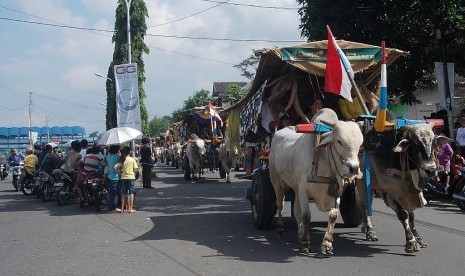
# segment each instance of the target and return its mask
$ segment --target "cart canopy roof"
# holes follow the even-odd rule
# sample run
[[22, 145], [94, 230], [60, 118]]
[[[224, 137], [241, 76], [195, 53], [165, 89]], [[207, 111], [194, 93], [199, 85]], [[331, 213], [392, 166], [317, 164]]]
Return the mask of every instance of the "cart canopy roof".
[[[303, 44], [291, 47], [264, 49], [255, 53], [260, 56], [260, 61], [248, 95], [240, 102], [247, 101], [256, 92], [265, 81], [283, 73], [293, 68], [297, 70], [318, 76], [324, 77], [326, 68], [326, 56], [328, 41], [322, 40]], [[367, 44], [342, 40], [336, 40], [338, 45], [348, 58], [353, 70], [357, 74], [362, 74], [362, 78], [367, 85], [374, 80], [379, 80], [381, 64], [381, 47]], [[387, 67], [400, 57], [409, 55], [408, 53], [394, 48], [386, 48], [387, 58]]]

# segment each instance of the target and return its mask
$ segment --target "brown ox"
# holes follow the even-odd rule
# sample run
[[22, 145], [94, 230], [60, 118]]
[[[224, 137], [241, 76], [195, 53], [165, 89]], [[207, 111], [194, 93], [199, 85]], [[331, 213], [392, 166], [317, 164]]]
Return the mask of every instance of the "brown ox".
[[[369, 153], [372, 189], [379, 191], [386, 205], [394, 210], [405, 231], [406, 242], [405, 251], [409, 253], [418, 251], [420, 247], [426, 247], [426, 243], [422, 239], [415, 228], [414, 215], [414, 210], [423, 207], [426, 202], [423, 196], [422, 191], [427, 179], [435, 174], [437, 168], [434, 155], [435, 137], [430, 124], [405, 126], [395, 131], [380, 134], [372, 131], [365, 139], [365, 147], [370, 150]], [[377, 241], [377, 237], [370, 220], [366, 213], [366, 187], [364, 181], [359, 181], [357, 185], [362, 199], [362, 209], [365, 214], [363, 218], [362, 230], [366, 235], [366, 240]]]

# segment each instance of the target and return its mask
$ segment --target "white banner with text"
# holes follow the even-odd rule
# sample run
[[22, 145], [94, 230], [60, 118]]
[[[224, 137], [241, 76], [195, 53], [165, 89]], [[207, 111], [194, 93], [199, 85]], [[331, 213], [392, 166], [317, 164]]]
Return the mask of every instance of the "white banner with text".
[[141, 131], [141, 121], [140, 108], [139, 93], [138, 82], [137, 63], [132, 63], [130, 64], [114, 65], [114, 70], [116, 85], [116, 96], [117, 118], [117, 127], [131, 127]]

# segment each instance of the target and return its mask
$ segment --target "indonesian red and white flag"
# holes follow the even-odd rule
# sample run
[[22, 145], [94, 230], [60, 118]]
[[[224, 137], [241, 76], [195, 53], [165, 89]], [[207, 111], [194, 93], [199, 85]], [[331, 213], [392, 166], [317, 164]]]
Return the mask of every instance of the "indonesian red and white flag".
[[349, 73], [353, 79], [354, 73], [347, 58], [337, 44], [335, 39], [328, 25], [327, 27], [328, 45], [326, 61], [325, 84], [325, 92], [331, 93], [342, 96], [352, 102], [351, 92], [352, 86], [349, 77]]
[[217, 112], [215, 108], [212, 104], [211, 101], [208, 106], [209, 112], [213, 120], [218, 121], [220, 121], [220, 124], [222, 127], [223, 123], [219, 113]]

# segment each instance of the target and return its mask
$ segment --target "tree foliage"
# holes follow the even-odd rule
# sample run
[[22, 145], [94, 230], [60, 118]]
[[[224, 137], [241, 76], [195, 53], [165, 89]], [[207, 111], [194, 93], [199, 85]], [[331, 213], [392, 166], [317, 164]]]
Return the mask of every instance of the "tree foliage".
[[443, 55], [441, 47], [441, 41], [437, 39], [437, 31], [442, 30], [444, 41], [446, 58], [448, 62], [455, 62], [457, 71], [464, 73], [465, 61], [463, 51], [465, 44], [464, 34], [465, 28], [465, 10], [463, 0], [344, 0], [336, 1], [314, 0], [296, 0], [301, 6], [299, 12], [301, 19], [300, 27], [302, 36], [306, 37], [310, 41], [327, 39], [326, 25], [330, 26], [335, 38], [377, 45], [384, 39], [388, 47], [401, 49], [410, 53], [408, 57], [400, 59], [390, 66], [388, 75], [389, 91], [398, 94], [404, 93], [403, 102], [412, 103], [415, 99], [412, 92], [418, 88], [426, 87], [433, 84], [434, 76], [434, 61], [443, 61]]
[[166, 116], [160, 117], [154, 116], [154, 117], [149, 123], [149, 132], [150, 136], [155, 137], [159, 135], [161, 133], [165, 133], [167, 128], [172, 121], [172, 119], [170, 116]]
[[241, 88], [242, 87], [236, 84], [231, 84], [227, 86], [224, 92], [223, 97], [224, 101], [228, 101], [232, 104], [234, 104], [239, 101], [245, 96], [246, 92], [246, 91]]
[[204, 106], [208, 104], [208, 103], [212, 101], [210, 94], [211, 93], [207, 90], [202, 89], [202, 90], [194, 92], [194, 94], [184, 101], [182, 108], [175, 110], [172, 114], [172, 118], [174, 122], [182, 120], [182, 118], [184, 114], [184, 112], [195, 107]]
[[254, 54], [249, 56], [249, 57], [238, 64], [233, 66], [233, 67], [238, 68], [241, 72], [241, 76], [243, 76], [250, 80], [253, 80], [259, 62], [259, 58]]
[[[132, 0], [130, 8], [131, 53], [131, 63], [137, 63], [138, 71], [138, 77], [142, 133], [148, 133], [148, 113], [144, 102], [146, 95], [143, 85], [145, 81], [145, 65], [141, 55], [149, 53], [149, 49], [144, 41], [147, 29], [146, 20], [148, 13], [144, 0]], [[125, 0], [118, 0], [118, 5], [116, 9], [115, 24], [115, 31], [113, 35], [112, 40], [115, 46], [112, 61], [108, 69], [106, 86], [107, 94], [106, 128], [110, 129], [117, 126], [116, 98], [115, 83], [110, 80], [115, 80], [113, 69], [115, 65], [128, 63], [127, 26], [127, 13]]]

